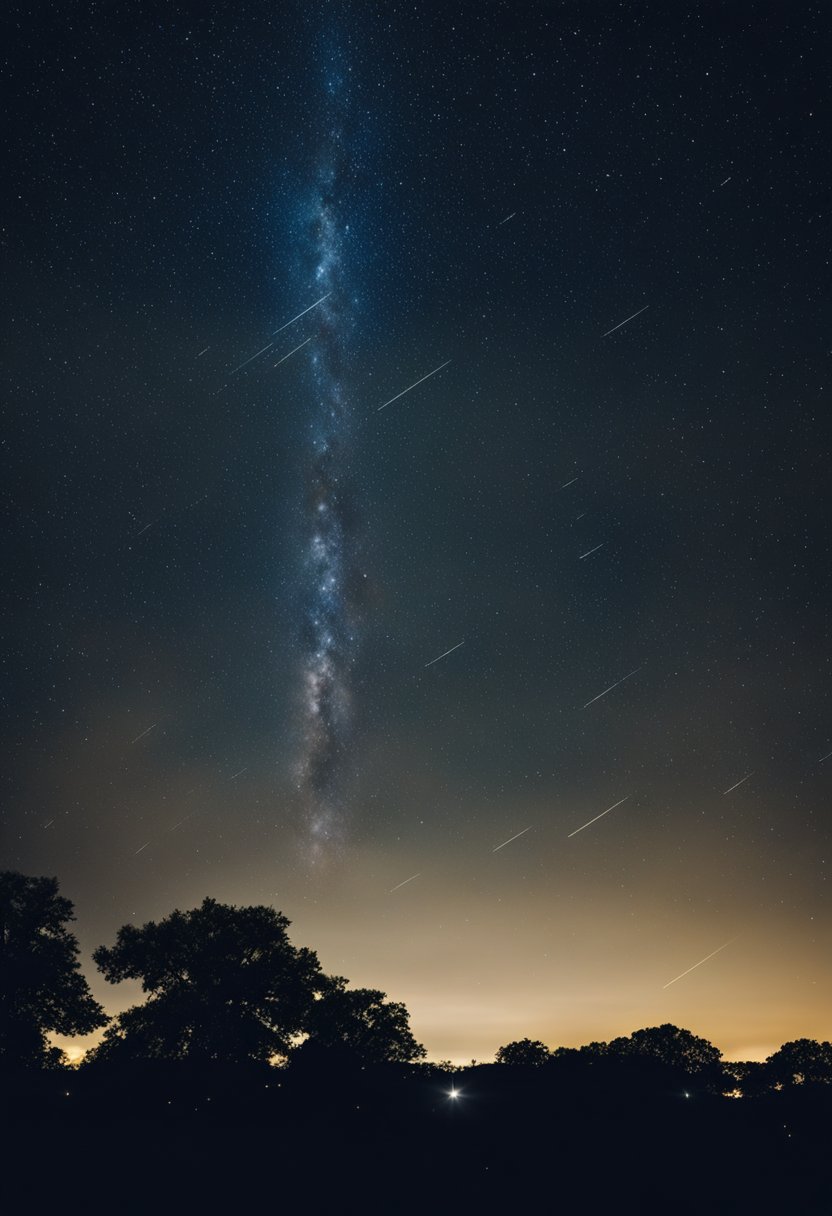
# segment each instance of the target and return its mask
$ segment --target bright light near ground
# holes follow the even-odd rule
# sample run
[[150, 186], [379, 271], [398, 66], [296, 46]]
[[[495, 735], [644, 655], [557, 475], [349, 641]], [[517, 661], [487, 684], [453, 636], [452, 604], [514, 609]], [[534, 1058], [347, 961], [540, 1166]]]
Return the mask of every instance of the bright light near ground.
[[454, 1100], [458, 1099], [460, 1095], [460, 1091], [454, 1088], [452, 1088], [448, 1093], [449, 1099]]

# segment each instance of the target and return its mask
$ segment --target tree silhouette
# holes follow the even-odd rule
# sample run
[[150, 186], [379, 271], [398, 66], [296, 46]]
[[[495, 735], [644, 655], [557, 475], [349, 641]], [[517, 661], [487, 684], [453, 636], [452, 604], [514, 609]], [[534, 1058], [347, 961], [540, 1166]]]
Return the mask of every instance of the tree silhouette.
[[[609, 1044], [605, 1041], [600, 1041], [594, 1040], [587, 1044], [580, 1046], [577, 1050], [582, 1057], [595, 1060], [605, 1058], [609, 1052]], [[560, 1048], [557, 1051], [569, 1050]]]
[[772, 1085], [790, 1086], [814, 1082], [832, 1082], [832, 1043], [827, 1041], [821, 1042], [808, 1039], [798, 1039], [784, 1044], [765, 1061], [765, 1072]]
[[123, 1012], [107, 1031], [102, 1043], [92, 1054], [93, 1059], [145, 1058], [237, 1062], [268, 1059], [289, 1052], [294, 1037], [306, 1029], [314, 999], [328, 986], [314, 951], [293, 947], [287, 936], [288, 918], [267, 906], [235, 907], [206, 898], [200, 907], [184, 913], [177, 910], [158, 923], [152, 921], [139, 928], [128, 924], [119, 929], [115, 946], [96, 949], [93, 958], [110, 983], [138, 978], [150, 999]]
[[65, 926], [74, 919], [72, 902], [58, 895], [57, 878], [28, 877], [14, 871], [0, 872], [0, 1062], [7, 1065], [48, 1066], [63, 1063], [64, 1053], [48, 1044], [46, 1036], [49, 1030], [68, 1035], [89, 1033], [108, 1021], [100, 1005], [95, 1001], [79, 968], [77, 939]]
[[426, 1051], [415, 1039], [410, 1029], [408, 1012], [405, 1004], [388, 1001], [384, 992], [370, 989], [348, 989], [344, 979], [335, 978], [310, 1010], [308, 1026], [310, 1046], [347, 1052], [362, 1063], [396, 1062], [405, 1063], [424, 1058]]
[[517, 1065], [541, 1065], [551, 1060], [551, 1053], [542, 1041], [525, 1038], [521, 1040], [511, 1042], [499, 1048], [496, 1053], [496, 1062], [500, 1064]]
[[708, 1041], [671, 1024], [664, 1024], [660, 1026], [638, 1030], [628, 1037], [616, 1038], [606, 1045], [606, 1056], [631, 1057], [655, 1060], [668, 1067], [676, 1069], [691, 1075], [708, 1072], [720, 1068], [721, 1052]]

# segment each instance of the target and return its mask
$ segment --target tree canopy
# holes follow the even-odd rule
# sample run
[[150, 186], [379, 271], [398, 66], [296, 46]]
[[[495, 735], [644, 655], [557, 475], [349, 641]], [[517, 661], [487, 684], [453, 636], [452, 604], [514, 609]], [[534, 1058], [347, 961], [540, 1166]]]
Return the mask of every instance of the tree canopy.
[[669, 1024], [638, 1030], [628, 1037], [617, 1038], [607, 1044], [606, 1053], [611, 1056], [632, 1057], [655, 1060], [664, 1065], [692, 1075], [710, 1070], [720, 1065], [722, 1053], [707, 1040], [694, 1035], [689, 1031]]
[[96, 949], [93, 958], [110, 983], [137, 978], [150, 999], [123, 1012], [108, 1029], [94, 1058], [122, 1057], [237, 1061], [264, 1060], [289, 1051], [294, 1037], [305, 1030], [311, 1005], [326, 983], [315, 952], [292, 946], [287, 934], [289, 919], [267, 906], [235, 907], [206, 898], [198, 908], [187, 912], [175, 911], [159, 922], [149, 922], [141, 927], [125, 925], [118, 932], [115, 946]]
[[820, 1042], [803, 1038], [785, 1043], [765, 1061], [765, 1072], [772, 1085], [790, 1086], [804, 1083], [821, 1082], [832, 1083], [832, 1043], [826, 1041]]
[[538, 1065], [557, 1060], [637, 1060], [650, 1061], [692, 1075], [709, 1073], [720, 1066], [721, 1052], [709, 1042], [671, 1024], [665, 1024], [658, 1027], [645, 1028], [615, 1039], [607, 1043], [595, 1042], [585, 1045], [578, 1050], [559, 1048], [552, 1052], [540, 1041], [525, 1039], [512, 1042], [500, 1048], [496, 1054], [496, 1062], [507, 1064], [533, 1064]]
[[496, 1053], [496, 1062], [501, 1064], [514, 1065], [540, 1065], [548, 1062], [551, 1058], [551, 1052], [542, 1041], [525, 1038], [521, 1040], [513, 1041], [499, 1048]]
[[77, 938], [65, 927], [74, 917], [72, 902], [58, 894], [57, 878], [29, 877], [10, 871], [0, 873], [0, 1063], [39, 1066], [61, 1063], [64, 1053], [48, 1044], [47, 1032], [56, 1032], [67, 1035], [86, 1034], [107, 1023], [107, 1017], [93, 997], [79, 967]]
[[405, 1005], [387, 1000], [383, 991], [348, 988], [345, 978], [325, 976], [314, 951], [292, 946], [287, 934], [289, 919], [267, 906], [235, 907], [208, 899], [190, 912], [175, 911], [159, 923], [121, 927], [113, 947], [100, 947], [93, 957], [109, 982], [138, 978], [150, 999], [125, 1011], [111, 1025], [92, 1057], [96, 1060], [137, 1058], [170, 1060], [263, 1061], [290, 1054], [304, 1035], [315, 1049], [336, 1050], [364, 1063], [414, 1061], [426, 1055], [411, 1033]]
[[337, 978], [311, 1008], [307, 1027], [311, 1043], [317, 1047], [348, 1052], [363, 1063], [399, 1062], [406, 1063], [424, 1058], [426, 1051], [415, 1039], [410, 1029], [408, 1011], [403, 1003], [387, 1001], [385, 993], [371, 989], [348, 989], [344, 979]]

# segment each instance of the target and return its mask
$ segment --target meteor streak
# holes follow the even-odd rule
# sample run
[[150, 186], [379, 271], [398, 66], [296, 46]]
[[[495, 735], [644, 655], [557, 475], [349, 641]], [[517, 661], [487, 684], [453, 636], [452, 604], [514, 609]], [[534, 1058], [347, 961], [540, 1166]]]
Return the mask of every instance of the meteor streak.
[[235, 374], [275, 344], [271, 342], [259, 351], [244, 361], [230, 372], [229, 375]]
[[723, 796], [726, 795], [736, 789], [743, 784], [753, 775], [753, 771], [751, 772], [724, 791], [723, 792]]
[[505, 841], [492, 850], [492, 853], [495, 853], [504, 847], [528, 832], [535, 825], [530, 825], [530, 826]]
[[578, 560], [583, 560], [597, 551], [604, 546], [606, 542], [602, 542], [602, 543], [598, 545], [581, 555], [580, 555]]
[[581, 707], [584, 709], [605, 696], [611, 691], [630, 678], [643, 668], [641, 667], [636, 669], [615, 683], [593, 698]]
[[418, 873], [398, 884], [387, 893], [392, 893], [411, 882], [420, 876], [420, 873]]
[[735, 941], [738, 938], [734, 937], [701, 960], [673, 979], [661, 987], [665, 989], [673, 984], [694, 970], [702, 965]]
[[377, 412], [385, 408], [390, 404], [406, 394], [423, 382], [430, 378], [449, 364], [451, 361], [450, 359], [438, 367], [415, 382], [410, 386], [377, 408]]
[[464, 644], [464, 640], [457, 644], [442, 654], [438, 656], [425, 665], [426, 668], [432, 665], [448, 655], [460, 647]]
[[313, 339], [311, 336], [301, 343], [276, 362], [273, 366], [276, 367], [286, 360]]
[[320, 304], [330, 296], [332, 293], [331, 290], [307, 308], [280, 327], [272, 333], [272, 337], [281, 332], [286, 328], [305, 315]]
[[628, 323], [633, 319], [645, 311], [650, 305], [645, 305], [644, 307], [624, 320], [602, 335], [603, 338], [614, 332]]
[[631, 795], [627, 795], [607, 809], [574, 831], [568, 834], [567, 838], [570, 838], [577, 834], [613, 810], [631, 797]]
[[[191, 818], [199, 813], [199, 810], [193, 810], [186, 816], [171, 827], [167, 832], [171, 833]], [[188, 792], [193, 793], [193, 790]]]
[[148, 734], [159, 724], [155, 723], [142, 732], [131, 741], [131, 745], [137, 742]]

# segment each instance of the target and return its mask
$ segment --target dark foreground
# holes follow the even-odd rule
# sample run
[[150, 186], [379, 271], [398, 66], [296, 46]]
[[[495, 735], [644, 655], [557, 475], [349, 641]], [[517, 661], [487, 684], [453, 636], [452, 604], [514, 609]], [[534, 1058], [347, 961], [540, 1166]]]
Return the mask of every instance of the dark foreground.
[[423, 1068], [205, 1069], [147, 1065], [127, 1070], [95, 1069], [4, 1078], [2, 1210], [11, 1213], [321, 1212], [424, 1213], [569, 1212], [832, 1215], [832, 1086], [804, 1087], [759, 1098], [726, 1099], [688, 1088], [670, 1073], [646, 1077], [621, 1069], [613, 1076], [564, 1078], [539, 1069], [487, 1065], [450, 1075]]

